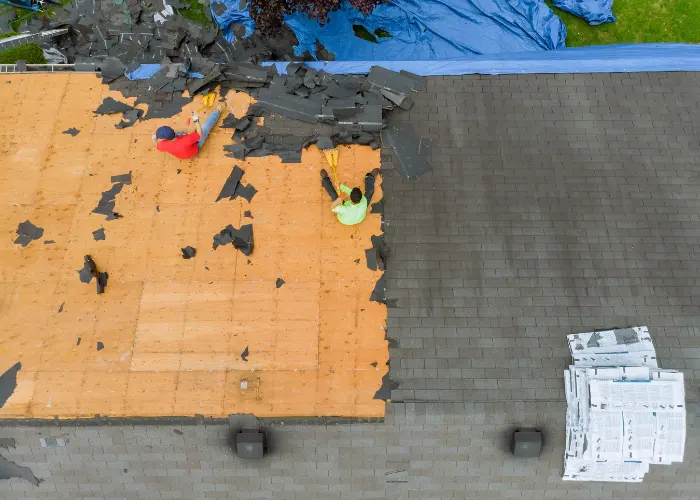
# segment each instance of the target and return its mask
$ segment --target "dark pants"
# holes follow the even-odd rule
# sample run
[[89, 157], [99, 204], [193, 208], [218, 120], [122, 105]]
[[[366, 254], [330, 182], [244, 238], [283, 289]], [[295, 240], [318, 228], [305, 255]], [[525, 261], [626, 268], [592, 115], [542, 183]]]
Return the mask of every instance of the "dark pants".
[[[374, 191], [375, 181], [375, 177], [370, 174], [366, 174], [364, 181], [365, 185], [365, 196], [369, 205], [371, 201]], [[329, 195], [331, 201], [335, 201], [338, 199], [338, 195], [335, 189], [331, 180], [327, 175], [322, 180], [322, 185]]]

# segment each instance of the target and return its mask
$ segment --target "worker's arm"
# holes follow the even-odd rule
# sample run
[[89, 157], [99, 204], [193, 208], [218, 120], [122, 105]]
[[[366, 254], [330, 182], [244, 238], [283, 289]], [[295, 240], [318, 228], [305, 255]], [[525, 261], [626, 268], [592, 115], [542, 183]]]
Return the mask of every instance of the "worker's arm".
[[352, 189], [348, 187], [343, 184], [341, 184], [339, 188], [341, 192], [342, 192], [347, 195], [350, 195], [352, 191]]

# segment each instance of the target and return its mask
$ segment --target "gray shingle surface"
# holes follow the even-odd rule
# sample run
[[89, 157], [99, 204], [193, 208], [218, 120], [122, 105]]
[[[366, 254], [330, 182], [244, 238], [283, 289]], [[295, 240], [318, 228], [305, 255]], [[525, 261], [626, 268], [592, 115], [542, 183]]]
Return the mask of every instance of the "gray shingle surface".
[[[697, 406], [691, 404], [685, 464], [653, 467], [642, 484], [563, 483], [560, 478], [563, 459], [565, 403], [534, 402], [501, 403], [389, 403], [385, 423], [353, 425], [276, 425], [268, 427], [274, 451], [260, 461], [243, 461], [234, 457], [227, 443], [228, 426], [157, 426], [0, 428], [0, 437], [15, 437], [17, 447], [0, 453], [19, 464], [29, 466], [43, 481], [38, 488], [20, 480], [0, 481], [0, 499], [129, 499], [243, 499], [266, 498], [302, 500], [375, 498], [380, 499], [509, 499], [513, 498], [580, 499], [613, 498], [624, 500], [691, 500], [700, 495], [698, 478], [700, 435], [697, 425]], [[516, 427], [541, 427], [546, 437], [540, 459], [515, 460], [508, 452], [508, 436]], [[64, 448], [41, 448], [40, 437], [61, 436], [68, 442]]]
[[[700, 374], [700, 173], [700, 75], [693, 73], [650, 73], [646, 74], [476, 76], [431, 78], [410, 112], [395, 111], [392, 118], [413, 123], [420, 136], [432, 138], [432, 172], [411, 183], [398, 175], [392, 155], [383, 151], [386, 233], [393, 254], [388, 266], [387, 295], [398, 303], [388, 314], [389, 336], [397, 342], [391, 350], [391, 376], [402, 383], [392, 394], [394, 400], [451, 401], [563, 400], [561, 370], [567, 362], [566, 334], [600, 328], [634, 325], [649, 325], [663, 367], [683, 369], [689, 387], [696, 387]], [[688, 399], [697, 400], [696, 391], [690, 391]]]

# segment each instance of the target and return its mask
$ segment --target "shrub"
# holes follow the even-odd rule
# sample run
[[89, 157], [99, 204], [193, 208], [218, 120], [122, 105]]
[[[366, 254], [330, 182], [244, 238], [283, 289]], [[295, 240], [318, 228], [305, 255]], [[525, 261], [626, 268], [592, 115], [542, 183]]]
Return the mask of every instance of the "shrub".
[[[284, 15], [299, 12], [305, 13], [309, 18], [318, 20], [322, 24], [326, 22], [330, 13], [338, 9], [345, 0], [250, 0], [249, 5], [250, 13], [255, 22], [258, 29], [265, 35], [273, 35], [282, 25]], [[379, 4], [385, 0], [346, 0], [350, 5], [364, 14], [368, 14]]]
[[43, 54], [43, 49], [38, 45], [33, 43], [10, 48], [1, 52], [0, 53], [0, 64], [15, 64], [18, 60], [23, 60], [28, 64], [46, 64], [46, 60]]

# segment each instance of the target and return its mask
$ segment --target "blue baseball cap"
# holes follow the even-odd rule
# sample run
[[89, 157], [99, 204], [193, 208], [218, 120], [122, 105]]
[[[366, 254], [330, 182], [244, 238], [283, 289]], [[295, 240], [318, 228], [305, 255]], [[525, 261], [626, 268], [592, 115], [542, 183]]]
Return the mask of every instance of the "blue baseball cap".
[[159, 128], [158, 128], [156, 132], [156, 135], [157, 139], [162, 139], [171, 140], [175, 138], [176, 137], [176, 133], [175, 132], [171, 127], [167, 126], [163, 126]]

